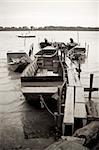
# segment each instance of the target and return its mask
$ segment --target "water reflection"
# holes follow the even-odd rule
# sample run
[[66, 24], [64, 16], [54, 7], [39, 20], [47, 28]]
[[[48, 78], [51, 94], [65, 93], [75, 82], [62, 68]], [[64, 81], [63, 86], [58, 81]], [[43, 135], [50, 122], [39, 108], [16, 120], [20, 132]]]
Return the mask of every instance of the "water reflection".
[[52, 116], [44, 109], [42, 109], [39, 107], [32, 106], [28, 105], [28, 107], [26, 102], [24, 105], [25, 110], [26, 109], [28, 109], [28, 114], [26, 111], [23, 113], [22, 114], [22, 121], [24, 133], [26, 139], [33, 138], [48, 138], [52, 135], [50, 135], [50, 130], [53, 126], [54, 124], [54, 120]]

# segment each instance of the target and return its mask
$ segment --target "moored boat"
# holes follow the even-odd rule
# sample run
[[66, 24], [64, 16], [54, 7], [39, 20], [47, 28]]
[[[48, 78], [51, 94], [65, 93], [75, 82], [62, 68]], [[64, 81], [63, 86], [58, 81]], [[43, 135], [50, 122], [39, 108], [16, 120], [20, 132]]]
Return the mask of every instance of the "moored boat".
[[31, 61], [30, 57], [24, 52], [8, 52], [7, 54], [7, 58], [8, 66], [9, 70], [16, 72], [17, 72], [21, 73], [25, 68]]
[[74, 47], [68, 51], [67, 56], [72, 60], [70, 61], [75, 61], [81, 64], [85, 62], [86, 56], [86, 48], [79, 45], [78, 45]]
[[64, 72], [64, 68], [62, 63], [58, 54], [58, 49], [57, 49], [53, 47], [48, 46], [40, 51], [35, 55], [35, 58], [33, 62], [29, 64], [23, 72], [21, 76], [21, 89], [23, 94], [27, 100], [31, 100], [31, 99], [35, 101], [36, 99], [40, 99], [41, 96], [46, 99], [56, 98], [55, 96], [56, 96], [58, 91], [58, 87], [60, 87], [62, 88], [66, 81], [65, 82]]

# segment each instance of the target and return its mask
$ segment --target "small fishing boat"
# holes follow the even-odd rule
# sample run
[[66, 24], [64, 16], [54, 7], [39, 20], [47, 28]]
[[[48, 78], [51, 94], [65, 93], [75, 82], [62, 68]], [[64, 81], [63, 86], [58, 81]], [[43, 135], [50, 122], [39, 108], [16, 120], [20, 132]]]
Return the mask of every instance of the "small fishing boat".
[[7, 55], [8, 68], [12, 71], [21, 73], [25, 68], [31, 61], [30, 57], [24, 52], [8, 52]]
[[85, 62], [86, 56], [86, 48], [79, 45], [76, 46], [72, 48], [73, 49], [68, 50], [67, 55], [71, 60], [71, 61], [75, 61], [81, 64]]
[[35, 38], [37, 36], [33, 35], [18, 35], [19, 38]]
[[23, 94], [27, 100], [31, 100], [31, 99], [35, 101], [36, 99], [40, 99], [41, 95], [42, 96], [46, 99], [52, 98], [52, 97], [56, 98], [57, 96], [56, 97], [58, 91], [58, 87], [61, 87], [61, 89], [66, 82], [65, 81], [64, 72], [64, 68], [62, 63], [58, 54], [58, 49], [49, 46], [44, 48], [36, 54], [35, 53], [35, 58], [33, 62], [29, 64], [23, 72], [21, 76], [21, 89]]
[[33, 35], [29, 30], [29, 32], [23, 33], [19, 35], [16, 36], [19, 38], [35, 38], [37, 36]]

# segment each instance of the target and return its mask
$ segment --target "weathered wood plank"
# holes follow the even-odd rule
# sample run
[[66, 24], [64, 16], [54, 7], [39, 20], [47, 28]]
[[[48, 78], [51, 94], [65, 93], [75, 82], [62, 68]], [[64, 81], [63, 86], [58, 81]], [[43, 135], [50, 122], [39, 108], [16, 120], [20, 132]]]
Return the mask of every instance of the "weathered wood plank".
[[74, 86], [75, 85], [75, 81], [73, 73], [73, 70], [71, 69], [67, 69], [68, 77], [69, 84], [70, 86]]
[[52, 93], [53, 94], [57, 92], [57, 87], [22, 87], [22, 89], [21, 89], [23, 93], [36, 93], [34, 94], [41, 93], [50, 93], [48, 94]]
[[75, 96], [76, 94], [75, 101], [75, 117], [78, 118], [83, 118], [84, 119], [85, 118], [86, 119], [87, 114], [85, 104], [84, 92], [84, 88], [80, 86], [81, 87], [76, 87], [76, 92]]
[[72, 87], [67, 87], [67, 91], [65, 105], [64, 114], [63, 123], [67, 125], [71, 125], [74, 124], [74, 88]]
[[49, 71], [46, 69], [38, 69], [38, 71], [36, 75], [37, 76], [59, 76], [59, 74], [57, 73], [52, 72], [54, 71]]
[[60, 81], [58, 82], [59, 81], [46, 82], [35, 82], [29, 81], [31, 82], [23, 82], [21, 83], [22, 87], [45, 87], [45, 88], [49, 86], [50, 87], [55, 87], [62, 86], [62, 83], [64, 83]]
[[87, 116], [86, 111], [85, 104], [83, 103], [75, 103], [75, 109], [74, 114], [75, 118], [81, 118], [86, 119]]
[[81, 103], [85, 103], [84, 92], [84, 88], [80, 86], [81, 87], [76, 87], [76, 95], [75, 102]]

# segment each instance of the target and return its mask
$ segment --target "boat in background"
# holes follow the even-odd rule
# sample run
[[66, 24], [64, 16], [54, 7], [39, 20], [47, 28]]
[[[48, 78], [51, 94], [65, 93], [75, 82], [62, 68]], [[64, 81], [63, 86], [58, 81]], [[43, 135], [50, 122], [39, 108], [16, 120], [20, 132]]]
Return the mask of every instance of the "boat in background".
[[33, 35], [18, 35], [19, 38], [35, 38], [37, 36]]
[[[69, 58], [73, 63], [74, 61], [77, 62], [78, 64], [81, 63], [79, 64], [85, 63], [86, 55], [86, 45], [85, 47], [80, 45], [77, 43], [73, 43], [69, 45], [69, 43], [66, 44], [62, 42], [55, 42], [54, 41], [53, 46], [59, 49], [62, 55], [63, 54], [65, 54], [67, 58], [68, 56]], [[66, 57], [64, 55], [62, 56]]]
[[85, 63], [86, 55], [86, 47], [82, 47], [81, 45], [78, 45], [72, 48], [73, 49], [68, 50], [67, 55], [70, 59], [71, 61], [75, 61], [79, 64]]
[[23, 33], [19, 35], [16, 36], [19, 38], [35, 38], [37, 36], [33, 35], [29, 30], [29, 32]]
[[9, 70], [16, 72], [22, 73], [25, 68], [28, 64], [32, 62], [32, 61], [28, 55], [24, 52], [8, 52], [7, 54], [7, 58], [8, 66]]

